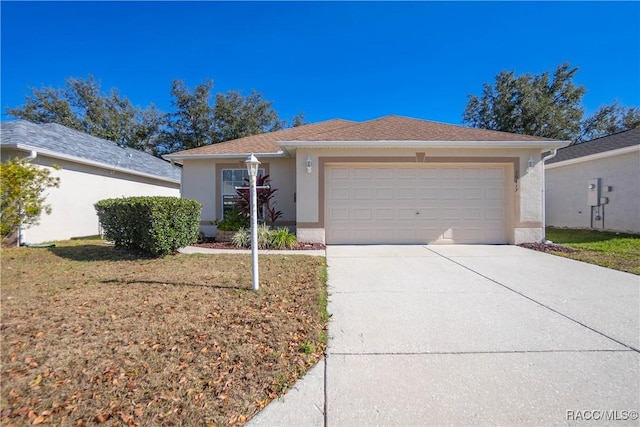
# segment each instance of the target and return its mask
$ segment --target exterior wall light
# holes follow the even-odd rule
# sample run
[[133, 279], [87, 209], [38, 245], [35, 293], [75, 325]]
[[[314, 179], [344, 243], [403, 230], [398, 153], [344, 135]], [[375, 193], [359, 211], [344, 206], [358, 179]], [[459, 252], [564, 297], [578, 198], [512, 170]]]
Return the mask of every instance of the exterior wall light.
[[531, 156], [528, 161], [528, 165], [527, 172], [531, 172], [533, 169], [535, 165], [535, 160], [533, 156]]
[[251, 242], [252, 264], [252, 290], [259, 290], [258, 260], [257, 243], [257, 200], [256, 179], [260, 162], [252, 153], [245, 162], [248, 171], [250, 184], [250, 209], [251, 231]]
[[307, 173], [311, 173], [312, 171], [312, 160], [310, 156], [308, 156], [306, 160], [306, 167]]

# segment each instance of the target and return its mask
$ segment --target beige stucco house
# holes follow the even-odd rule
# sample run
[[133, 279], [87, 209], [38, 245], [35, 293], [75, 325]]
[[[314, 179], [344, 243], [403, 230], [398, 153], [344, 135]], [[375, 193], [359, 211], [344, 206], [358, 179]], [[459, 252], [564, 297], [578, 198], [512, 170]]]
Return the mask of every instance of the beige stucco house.
[[546, 169], [546, 217], [548, 225], [557, 227], [588, 228], [640, 233], [640, 127], [605, 137], [574, 145], [558, 150], [557, 156], [547, 162]]
[[163, 156], [182, 165], [182, 196], [199, 200], [204, 205], [201, 226], [206, 235], [216, 235], [215, 220], [222, 218], [225, 207], [233, 203], [236, 185], [242, 185], [246, 175], [244, 161], [253, 152], [261, 162], [262, 173], [270, 175], [278, 208], [284, 213], [280, 224], [295, 226], [299, 241], [333, 244], [371, 244], [464, 243], [513, 244], [542, 239], [542, 176], [541, 153], [564, 146], [569, 142], [452, 125], [396, 116], [385, 117], [361, 123], [338, 119], [247, 137]]
[[[46, 203], [52, 206], [52, 213], [41, 217], [40, 224], [22, 230], [22, 242], [38, 243], [77, 237], [97, 235], [101, 232], [94, 204], [101, 199], [135, 196], [180, 196], [180, 169], [163, 160], [141, 151], [119, 146], [113, 142], [105, 140], [56, 124], [36, 124], [22, 120], [0, 123], [0, 152], [2, 161], [15, 158], [27, 158], [34, 164], [51, 171], [52, 176], [60, 177], [60, 187], [46, 190]], [[61, 167], [56, 169], [53, 165]]]

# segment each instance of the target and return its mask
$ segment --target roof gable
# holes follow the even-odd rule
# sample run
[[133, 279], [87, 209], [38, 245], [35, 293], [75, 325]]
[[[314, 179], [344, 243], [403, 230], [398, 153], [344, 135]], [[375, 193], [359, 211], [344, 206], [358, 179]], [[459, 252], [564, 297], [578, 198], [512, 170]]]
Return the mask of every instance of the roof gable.
[[147, 153], [127, 147], [122, 147], [111, 141], [105, 140], [55, 123], [45, 124], [37, 124], [24, 120], [5, 122], [0, 123], [0, 142], [2, 146], [42, 150], [53, 156], [57, 154], [70, 160], [76, 159], [89, 161], [110, 167], [114, 167], [177, 182], [180, 178], [180, 168]]
[[255, 135], [165, 155], [167, 159], [181, 160], [187, 158], [242, 157], [252, 153], [257, 155], [284, 156], [283, 149], [291, 154], [291, 150], [296, 144], [316, 143], [320, 146], [330, 146], [329, 142], [340, 143], [344, 146], [349, 146], [349, 141], [354, 144], [375, 142], [387, 146], [403, 142], [416, 145], [434, 143], [446, 146], [458, 144], [459, 147], [465, 144], [474, 146], [485, 141], [485, 146], [519, 146], [563, 146], [568, 142], [539, 137], [460, 126], [392, 115], [361, 123], [338, 119]]
[[285, 129], [277, 131], [249, 136], [237, 139], [177, 152], [166, 156], [168, 159], [174, 156], [209, 155], [223, 155], [246, 154], [252, 153], [257, 154], [271, 154], [281, 152], [278, 141], [310, 137], [315, 134], [322, 133], [349, 126], [354, 124], [355, 122], [339, 119], [334, 119], [313, 124], [309, 124]]
[[546, 164], [551, 164], [605, 152], [633, 146], [640, 145], [640, 128], [636, 128], [592, 140], [578, 144], [571, 145], [564, 148], [558, 149], [556, 156], [546, 162]]
[[534, 141], [549, 140], [551, 139], [461, 126], [391, 115], [327, 132], [314, 134], [309, 137], [299, 137], [294, 140], [319, 141]]

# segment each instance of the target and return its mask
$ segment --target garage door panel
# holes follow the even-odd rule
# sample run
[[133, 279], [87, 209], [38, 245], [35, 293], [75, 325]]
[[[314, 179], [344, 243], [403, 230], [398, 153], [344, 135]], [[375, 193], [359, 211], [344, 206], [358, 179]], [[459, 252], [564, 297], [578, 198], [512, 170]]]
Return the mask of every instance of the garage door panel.
[[418, 192], [418, 189], [415, 187], [404, 187], [402, 188], [397, 188], [396, 191], [397, 199], [400, 200], [415, 200]]
[[375, 220], [378, 221], [390, 221], [394, 220], [394, 209], [392, 208], [376, 208], [375, 211]]
[[488, 179], [502, 180], [504, 177], [504, 169], [502, 168], [486, 168], [484, 173], [485, 178]]
[[341, 188], [337, 187], [335, 188], [331, 188], [330, 191], [330, 199], [333, 200], [348, 200], [350, 199], [349, 192], [350, 194], [349, 188]]
[[482, 220], [483, 218], [483, 212], [481, 208], [465, 208], [467, 209], [463, 209], [463, 219], [466, 220]]
[[410, 220], [411, 221], [416, 220], [417, 214], [416, 215], [417, 210], [413, 208], [397, 208], [396, 210], [398, 219], [404, 221]]
[[375, 199], [380, 200], [393, 200], [394, 196], [394, 189], [392, 188], [378, 188], [374, 189]]
[[351, 177], [350, 174], [351, 169], [350, 168], [342, 167], [334, 167], [330, 169], [329, 170], [329, 177], [333, 180], [341, 180], [339, 179], [347, 180]]
[[504, 214], [504, 210], [499, 208], [486, 208], [485, 211], [485, 218], [489, 220], [496, 220], [503, 221], [505, 218]]
[[375, 168], [373, 173], [374, 177], [378, 180], [382, 179], [383, 180], [389, 180], [393, 179], [393, 169], [391, 168]]
[[438, 188], [425, 187], [423, 188], [418, 188], [416, 192], [416, 195], [418, 199], [427, 200], [437, 200], [439, 197], [439, 193]]
[[396, 173], [395, 176], [397, 179], [404, 180], [413, 180], [417, 179], [417, 171], [416, 169], [404, 168], [399, 168], [401, 169], [396, 169]]
[[354, 208], [353, 211], [353, 219], [356, 220], [370, 221], [371, 220], [373, 216], [370, 208]]
[[440, 218], [445, 221], [458, 220], [462, 219], [461, 213], [459, 208], [442, 208], [440, 211]]
[[507, 243], [506, 223], [507, 214], [505, 190], [507, 173], [505, 167], [489, 167], [481, 165], [443, 166], [438, 167], [429, 165], [385, 167], [365, 166], [336, 167], [329, 164], [325, 178], [326, 197], [325, 218], [326, 240], [328, 244], [368, 243]]
[[352, 191], [354, 201], [355, 200], [370, 200], [371, 198], [372, 193], [371, 188], [354, 187]]
[[446, 167], [441, 169], [441, 173], [440, 177], [445, 180], [459, 180], [461, 176], [461, 170], [458, 168], [446, 168]]
[[486, 189], [486, 194], [485, 198], [488, 200], [493, 200], [500, 201], [504, 200], [504, 189], [502, 188], [490, 188]]
[[334, 223], [338, 221], [350, 220], [349, 209], [347, 208], [331, 208], [330, 211], [330, 217]]
[[483, 176], [483, 169], [479, 168], [464, 168], [462, 174], [462, 178], [466, 180], [474, 180], [481, 179]]
[[484, 191], [482, 188], [466, 188], [462, 189], [462, 197], [465, 199], [479, 200], [482, 199]]

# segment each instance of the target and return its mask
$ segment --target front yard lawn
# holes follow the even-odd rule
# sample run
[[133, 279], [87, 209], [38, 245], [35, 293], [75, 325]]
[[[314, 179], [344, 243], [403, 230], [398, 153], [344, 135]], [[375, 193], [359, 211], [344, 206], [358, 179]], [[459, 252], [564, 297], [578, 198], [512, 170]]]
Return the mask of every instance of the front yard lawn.
[[2, 250], [1, 281], [2, 322], [0, 326], [2, 411], [0, 421], [3, 426], [32, 424], [83, 425], [241, 425], [293, 383], [322, 356], [326, 340], [325, 258], [294, 255], [260, 255], [260, 291], [252, 292], [250, 255], [175, 255], [156, 260], [117, 250], [98, 240], [59, 242], [53, 249], [13, 248]]
[[556, 244], [572, 248], [576, 252], [552, 252], [554, 254], [635, 274], [640, 275], [640, 235], [591, 230], [575, 229], [546, 228], [546, 238]]

